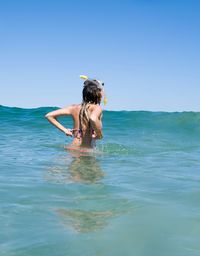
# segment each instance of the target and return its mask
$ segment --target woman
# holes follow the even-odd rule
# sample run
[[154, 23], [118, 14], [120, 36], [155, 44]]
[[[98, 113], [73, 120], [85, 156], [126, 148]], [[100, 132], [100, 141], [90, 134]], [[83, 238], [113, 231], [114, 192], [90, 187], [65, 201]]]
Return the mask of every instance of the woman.
[[[71, 145], [66, 148], [71, 149], [79, 149], [83, 147], [86, 148], [92, 148], [94, 140], [98, 139], [102, 139], [103, 135], [102, 134], [102, 124], [101, 120], [102, 116], [102, 109], [100, 106], [101, 101], [104, 91], [103, 87], [103, 83], [97, 80], [92, 79], [85, 80], [82, 94], [83, 98], [82, 104], [68, 106], [68, 107], [57, 110], [50, 112], [45, 116], [48, 120], [51, 123], [63, 132], [68, 136], [74, 137], [73, 141]], [[72, 116], [73, 120], [73, 129], [69, 129], [64, 127], [57, 119], [58, 116], [68, 115]]]

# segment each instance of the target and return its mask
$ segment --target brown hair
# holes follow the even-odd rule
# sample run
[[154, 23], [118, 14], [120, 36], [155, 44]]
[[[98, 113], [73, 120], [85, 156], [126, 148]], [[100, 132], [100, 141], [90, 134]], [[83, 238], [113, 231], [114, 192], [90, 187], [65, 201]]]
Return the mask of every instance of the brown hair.
[[81, 109], [79, 115], [79, 126], [83, 133], [89, 128], [90, 128], [89, 123], [89, 114], [88, 109], [89, 111], [90, 104], [100, 104], [102, 96], [101, 92], [102, 88], [101, 90], [96, 83], [98, 81], [94, 80], [86, 84], [84, 82], [84, 87], [82, 93], [83, 100], [82, 102]]
[[[91, 83], [87, 83], [87, 85], [84, 85], [83, 91], [82, 93], [83, 99], [83, 103], [87, 103], [100, 104], [101, 100], [101, 90], [96, 84], [91, 81]], [[93, 81], [96, 82], [96, 80]]]

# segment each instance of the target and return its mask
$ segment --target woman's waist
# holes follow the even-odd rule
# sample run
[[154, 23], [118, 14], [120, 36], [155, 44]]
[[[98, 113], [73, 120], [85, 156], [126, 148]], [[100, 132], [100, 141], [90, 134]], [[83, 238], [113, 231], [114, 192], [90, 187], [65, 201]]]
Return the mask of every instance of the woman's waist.
[[79, 147], [93, 148], [95, 146], [94, 142], [95, 141], [91, 138], [84, 137], [80, 139], [74, 138], [71, 144], [72, 146]]
[[87, 146], [92, 146], [93, 144], [93, 140], [94, 140], [91, 135], [86, 133], [87, 134], [82, 134], [79, 136], [74, 136], [73, 142], [72, 143], [73, 145], [82, 146], [82, 145]]
[[81, 138], [85, 138], [89, 139], [87, 138], [92, 138], [93, 133], [94, 135], [94, 130], [92, 129], [84, 129], [86, 130], [82, 129], [74, 129], [72, 130], [74, 137], [75, 138], [79, 138], [77, 139]]

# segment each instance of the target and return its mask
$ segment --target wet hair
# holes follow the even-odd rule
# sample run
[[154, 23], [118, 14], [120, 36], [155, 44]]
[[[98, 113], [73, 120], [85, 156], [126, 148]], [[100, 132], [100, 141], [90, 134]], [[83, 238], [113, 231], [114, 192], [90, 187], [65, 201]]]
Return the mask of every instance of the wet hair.
[[79, 115], [79, 126], [83, 133], [88, 129], [90, 129], [89, 120], [89, 114], [88, 109], [89, 111], [90, 104], [100, 104], [102, 96], [101, 92], [102, 90], [98, 84], [98, 81], [96, 80], [86, 80], [84, 83], [84, 87], [82, 93], [83, 100], [82, 103]]
[[83, 98], [83, 104], [84, 102], [87, 103], [100, 104], [101, 100], [101, 90], [103, 89], [98, 86], [98, 81], [96, 80], [92, 80], [91, 82], [90, 80], [88, 84], [88, 81], [84, 83], [84, 86], [82, 94]]

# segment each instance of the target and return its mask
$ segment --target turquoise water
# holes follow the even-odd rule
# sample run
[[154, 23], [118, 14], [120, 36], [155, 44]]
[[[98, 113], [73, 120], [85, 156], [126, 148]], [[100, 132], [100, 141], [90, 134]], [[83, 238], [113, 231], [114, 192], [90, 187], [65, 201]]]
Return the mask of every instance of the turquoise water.
[[[30, 256], [34, 255], [63, 256], [75, 256], [79, 255], [88, 256], [132, 255], [137, 256], [200, 256], [200, 113], [189, 112], [175, 113], [136, 111], [128, 112], [124, 111], [118, 112], [105, 111], [103, 116], [104, 132], [104, 139], [97, 144], [97, 152], [86, 155], [75, 154], [67, 151], [63, 147], [71, 141], [52, 126], [44, 119], [44, 115], [54, 108], [23, 109], [0, 106], [0, 117], [1, 121], [0, 132], [0, 218], [1, 222], [0, 241], [0, 256]], [[67, 117], [59, 120], [67, 126], [71, 127], [71, 122]]]

